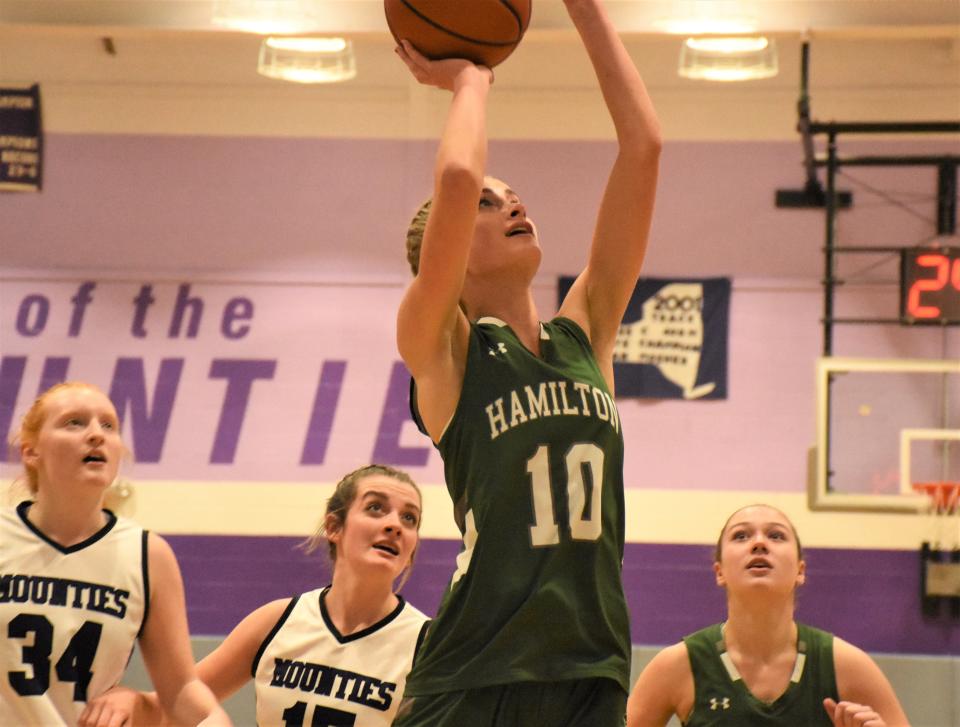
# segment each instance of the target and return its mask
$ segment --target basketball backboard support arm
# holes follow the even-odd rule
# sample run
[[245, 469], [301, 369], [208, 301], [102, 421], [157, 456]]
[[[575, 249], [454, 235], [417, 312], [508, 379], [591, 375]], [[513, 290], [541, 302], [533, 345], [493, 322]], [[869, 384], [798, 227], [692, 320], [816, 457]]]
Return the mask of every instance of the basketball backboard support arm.
[[[821, 122], [812, 119], [809, 86], [810, 40], [804, 40], [801, 45], [800, 88], [797, 129], [801, 135], [806, 181], [802, 190], [776, 190], [775, 205], [782, 208], [822, 208], [825, 212], [824, 274], [822, 282], [824, 294], [822, 355], [828, 356], [833, 354], [833, 329], [836, 324], [887, 324], [900, 325], [904, 322], [897, 318], [848, 319], [834, 316], [834, 297], [837, 286], [845, 282], [836, 276], [836, 256], [843, 253], [867, 251], [840, 248], [836, 244], [836, 216], [838, 211], [852, 206], [853, 201], [851, 192], [836, 190], [836, 180], [839, 168], [847, 166], [911, 166], [932, 167], [937, 170], [938, 234], [951, 235], [956, 233], [956, 203], [957, 176], [960, 155], [949, 154], [927, 155], [893, 155], [842, 157], [838, 152], [838, 136], [842, 134], [876, 135], [905, 134], [960, 134], [960, 120], [891, 122], [861, 121]], [[826, 136], [826, 156], [818, 157], [815, 152], [814, 138], [819, 135]], [[826, 189], [817, 176], [817, 167], [826, 168]]]

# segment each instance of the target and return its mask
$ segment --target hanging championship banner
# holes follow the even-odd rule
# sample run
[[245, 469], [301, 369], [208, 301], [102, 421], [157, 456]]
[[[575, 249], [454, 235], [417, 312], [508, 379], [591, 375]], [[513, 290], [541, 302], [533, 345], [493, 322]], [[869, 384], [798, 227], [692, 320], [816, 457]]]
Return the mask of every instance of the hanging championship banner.
[[39, 191], [42, 186], [42, 134], [39, 86], [35, 84], [27, 89], [0, 89], [0, 191]]
[[[641, 278], [627, 307], [614, 348], [614, 369], [617, 397], [704, 399], [725, 399], [727, 395], [727, 361], [731, 283], [729, 278], [680, 279]], [[563, 276], [559, 279], [558, 292], [561, 303], [575, 278]]]

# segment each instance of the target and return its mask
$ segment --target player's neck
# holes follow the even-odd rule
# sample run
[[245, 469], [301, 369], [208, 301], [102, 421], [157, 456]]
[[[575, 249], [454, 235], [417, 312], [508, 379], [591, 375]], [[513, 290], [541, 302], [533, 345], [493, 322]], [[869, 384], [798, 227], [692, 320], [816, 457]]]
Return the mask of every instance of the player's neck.
[[340, 633], [344, 635], [349, 635], [374, 625], [391, 613], [397, 607], [398, 599], [392, 590], [392, 581], [376, 578], [362, 578], [339, 572], [335, 569], [332, 585], [325, 597], [325, 603], [328, 614]]
[[34, 502], [27, 512], [27, 519], [46, 536], [62, 546], [69, 547], [85, 541], [103, 528], [107, 521], [106, 517], [102, 510], [102, 492], [72, 492], [70, 498], [58, 497], [53, 493], [48, 493], [42, 486], [34, 497]]
[[748, 603], [731, 599], [728, 603], [728, 617], [723, 628], [723, 638], [728, 651], [748, 656], [753, 659], [763, 660], [774, 659], [785, 651], [796, 648], [797, 628], [793, 618], [794, 605], [792, 600], [777, 602], [759, 602], [755, 599]]
[[531, 290], [527, 287], [515, 290], [502, 286], [498, 287], [472, 286], [469, 298], [465, 295], [467, 315], [471, 321], [476, 321], [484, 317], [494, 317], [507, 323], [524, 345], [533, 352], [539, 355], [540, 321]]

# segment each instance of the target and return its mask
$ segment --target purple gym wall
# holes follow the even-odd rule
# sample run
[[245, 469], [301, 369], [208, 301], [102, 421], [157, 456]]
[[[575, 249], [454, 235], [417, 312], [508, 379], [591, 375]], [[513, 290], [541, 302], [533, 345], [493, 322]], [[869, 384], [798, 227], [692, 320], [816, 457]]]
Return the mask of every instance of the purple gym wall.
[[[328, 482], [361, 463], [377, 458], [406, 466], [421, 482], [441, 482], [436, 454], [405, 420], [404, 384], [394, 342], [394, 315], [405, 279], [401, 240], [409, 217], [429, 191], [432, 141], [52, 135], [48, 137], [45, 188], [39, 195], [0, 195], [0, 428], [5, 435], [46, 379], [63, 375], [89, 379], [139, 404], [126, 416], [126, 440], [139, 461], [126, 473], [132, 480], [203, 481], [230, 489], [235, 482], [262, 484], [266, 510], [271, 482]], [[821, 349], [819, 270], [824, 221], [821, 210], [775, 210], [774, 189], [802, 184], [799, 143], [675, 142], [665, 148], [655, 222], [645, 273], [660, 276], [732, 275], [729, 400], [716, 402], [617, 401], [627, 441], [626, 480], [630, 489], [802, 494], [806, 483], [806, 456], [814, 438], [813, 364]], [[810, 583], [800, 600], [800, 616], [872, 650], [933, 654], [960, 653], [960, 625], [950, 617], [921, 621], [917, 553], [904, 548], [882, 549], [882, 533], [870, 533], [857, 548], [839, 533], [810, 550]], [[550, 312], [555, 276], [580, 269], [613, 145], [599, 142], [500, 142], [491, 143], [491, 170], [520, 191], [540, 229], [546, 258], [536, 290], [542, 316]], [[322, 583], [325, 565], [290, 550], [297, 538], [251, 537], [241, 527], [232, 535], [171, 535], [184, 571], [194, 632], [222, 633], [257, 604]], [[709, 547], [721, 515], [691, 500], [674, 516], [699, 532], [696, 543], [629, 542], [624, 572], [636, 643], [663, 644], [722, 615], [722, 595], [711, 582]], [[960, 355], [957, 331], [849, 328], [837, 332], [837, 354], [941, 358]], [[911, 244], [922, 236], [927, 222], [877, 202], [858, 186], [860, 206], [840, 217], [839, 229], [847, 244]], [[455, 540], [427, 540], [406, 596], [431, 611], [450, 573]], [[933, 181], [912, 169], [864, 179], [920, 198], [913, 206], [931, 217]], [[891, 315], [897, 291], [877, 285], [843, 297], [846, 305]], [[195, 338], [188, 334], [194, 299], [202, 304]], [[16, 467], [5, 462], [0, 477], [15, 477]], [[85, 281], [92, 301], [80, 306]]]

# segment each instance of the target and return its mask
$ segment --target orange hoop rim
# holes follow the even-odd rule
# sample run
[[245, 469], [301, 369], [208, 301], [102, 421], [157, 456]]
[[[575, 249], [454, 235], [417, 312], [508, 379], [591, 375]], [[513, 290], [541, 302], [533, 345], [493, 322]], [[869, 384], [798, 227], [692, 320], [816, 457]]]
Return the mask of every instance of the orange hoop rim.
[[960, 481], [932, 481], [930, 482], [919, 482], [911, 484], [914, 490], [929, 497], [938, 514], [955, 514], [960, 504]]

